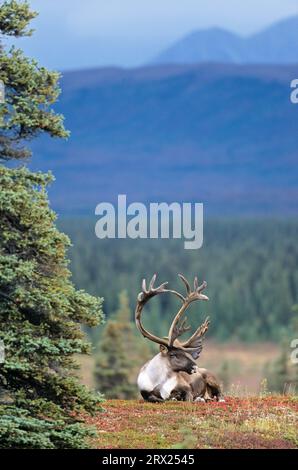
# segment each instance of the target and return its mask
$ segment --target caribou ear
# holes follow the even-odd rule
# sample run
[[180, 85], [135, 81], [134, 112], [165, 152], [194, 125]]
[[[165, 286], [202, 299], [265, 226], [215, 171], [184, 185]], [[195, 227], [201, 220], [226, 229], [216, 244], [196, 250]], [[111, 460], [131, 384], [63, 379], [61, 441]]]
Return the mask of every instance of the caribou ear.
[[194, 350], [189, 352], [189, 353], [196, 361], [200, 355], [203, 348], [203, 343], [202, 338], [197, 338], [199, 337], [195, 338], [194, 339], [189, 345], [189, 348], [195, 348]]
[[193, 359], [197, 360], [199, 357], [202, 349], [199, 349], [195, 350], [189, 353], [193, 358]]
[[161, 344], [160, 347], [160, 352], [163, 354], [167, 354], [168, 350], [169, 349], [165, 346]]

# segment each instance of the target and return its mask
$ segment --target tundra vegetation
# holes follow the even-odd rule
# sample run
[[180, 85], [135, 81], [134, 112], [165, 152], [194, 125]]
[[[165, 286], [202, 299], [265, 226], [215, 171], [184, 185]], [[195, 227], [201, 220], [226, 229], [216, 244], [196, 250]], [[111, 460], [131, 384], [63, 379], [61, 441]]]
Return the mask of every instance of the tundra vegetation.
[[186, 402], [146, 403], [139, 400], [111, 400], [105, 403], [105, 413], [86, 419], [88, 423], [97, 427], [100, 431], [97, 438], [92, 441], [95, 447], [111, 449], [136, 448], [182, 448], [186, 449], [203, 448], [244, 448], [251, 449], [255, 448], [266, 449], [276, 448], [289, 449], [298, 447], [298, 402], [296, 398], [288, 396], [257, 396], [249, 398], [227, 397], [225, 402], [192, 403]]
[[[52, 178], [50, 174], [33, 173], [23, 166], [5, 165], [6, 162], [20, 161], [31, 156], [25, 141], [44, 133], [57, 137], [67, 137], [62, 116], [56, 114], [51, 107], [59, 95], [58, 74], [49, 71], [24, 56], [20, 50], [15, 48], [8, 50], [0, 43], [0, 78], [5, 86], [5, 102], [0, 105], [1, 126], [0, 131], [0, 233], [0, 337], [5, 347], [5, 360], [0, 366], [0, 448], [79, 448], [87, 445], [86, 439], [90, 432], [77, 416], [79, 412], [91, 413], [98, 409], [99, 399], [80, 384], [75, 376], [76, 364], [73, 359], [74, 353], [87, 353], [89, 348], [81, 329], [82, 324], [91, 326], [99, 324], [102, 320], [101, 299], [93, 297], [82, 291], [76, 290], [70, 279], [66, 251], [70, 244], [69, 238], [58, 230], [55, 222], [56, 216], [49, 207], [46, 189]], [[6, 1], [0, 5], [0, 36], [25, 36], [31, 34], [28, 24], [35, 15], [26, 2]]]

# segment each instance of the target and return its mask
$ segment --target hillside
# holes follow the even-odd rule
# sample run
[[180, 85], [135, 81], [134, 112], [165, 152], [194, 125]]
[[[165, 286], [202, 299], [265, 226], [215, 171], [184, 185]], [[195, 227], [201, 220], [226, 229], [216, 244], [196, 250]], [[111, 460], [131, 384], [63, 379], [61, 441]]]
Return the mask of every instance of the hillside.
[[194, 448], [208, 448], [289, 449], [298, 447], [298, 424], [297, 420], [298, 402], [295, 398], [280, 396], [261, 398], [227, 398], [225, 403], [212, 402], [195, 404], [182, 402], [169, 402], [162, 404], [150, 404], [135, 400], [128, 401], [114, 400], [105, 402], [105, 412], [98, 415], [94, 418], [88, 419], [88, 424], [94, 424], [99, 432], [98, 437], [93, 443], [94, 447], [113, 449], [133, 449]]
[[183, 64], [187, 64], [205, 62], [214, 62], [246, 64], [250, 63], [257, 64], [285, 64], [298, 63], [298, 53], [296, 45], [298, 40], [298, 17], [294, 16], [280, 21], [257, 33], [246, 37], [216, 27], [203, 30], [195, 31], [178, 40], [155, 58], [151, 63], [158, 64], [174, 63]]
[[125, 193], [131, 201], [160, 201], [189, 200], [207, 203], [208, 213], [227, 214], [268, 213], [275, 214], [296, 213], [298, 206], [297, 178], [298, 174], [297, 147], [297, 108], [290, 101], [290, 82], [297, 74], [297, 67], [216, 65], [164, 66], [131, 69], [98, 69], [65, 73], [62, 82], [62, 94], [57, 109], [65, 115], [67, 127], [71, 130], [71, 139], [65, 142], [59, 142], [49, 138], [39, 140], [34, 146], [33, 169], [53, 170], [57, 180], [52, 190], [51, 199], [55, 208], [62, 212], [84, 212], [92, 215], [97, 202], [114, 200], [117, 194]]

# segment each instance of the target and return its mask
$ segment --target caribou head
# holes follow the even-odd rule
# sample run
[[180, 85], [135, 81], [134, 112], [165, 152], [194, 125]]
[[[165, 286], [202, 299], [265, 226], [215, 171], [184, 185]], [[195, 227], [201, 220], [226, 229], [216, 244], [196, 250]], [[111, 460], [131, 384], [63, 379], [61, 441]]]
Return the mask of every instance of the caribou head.
[[[192, 302], [199, 300], [210, 300], [202, 292], [208, 284], [204, 281], [200, 286], [196, 276], [194, 280], [193, 289], [191, 288], [189, 283], [183, 275], [179, 273], [179, 276], [186, 288], [186, 294], [182, 294], [174, 290], [166, 288], [167, 282], [155, 287], [156, 274], [153, 276], [147, 288], [145, 278], [142, 283], [142, 289], [137, 298], [137, 303], [135, 313], [136, 326], [144, 337], [160, 345], [160, 353], [157, 355], [142, 368], [138, 378], [138, 386], [144, 398], [153, 397], [152, 401], [159, 401], [167, 398], [175, 388], [181, 386], [181, 380], [180, 372], [184, 372], [188, 374], [196, 373], [197, 369], [196, 360], [199, 356], [202, 350], [202, 339], [209, 326], [209, 319], [207, 318], [187, 340], [181, 342], [178, 338], [191, 329], [187, 324], [187, 320], [184, 314]], [[147, 331], [142, 324], [141, 317], [144, 306], [149, 300], [157, 295], [166, 293], [170, 293], [176, 295], [182, 303], [171, 324], [167, 337], [161, 338]]]

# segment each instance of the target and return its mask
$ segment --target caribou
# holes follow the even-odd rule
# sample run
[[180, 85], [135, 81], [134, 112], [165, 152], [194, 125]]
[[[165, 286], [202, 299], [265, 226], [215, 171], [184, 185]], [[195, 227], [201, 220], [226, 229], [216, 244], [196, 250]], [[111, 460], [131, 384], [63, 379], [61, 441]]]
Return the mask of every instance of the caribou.
[[[167, 281], [156, 287], [154, 285], [157, 277], [155, 273], [147, 287], [145, 278], [142, 283], [142, 291], [138, 294], [135, 312], [135, 319], [136, 325], [142, 336], [160, 345], [160, 352], [157, 354], [142, 367], [138, 376], [137, 382], [140, 393], [145, 401], [154, 402], [163, 402], [167, 400], [190, 401], [195, 402], [213, 400], [224, 401], [220, 385], [214, 375], [204, 368], [199, 368], [196, 362], [202, 350], [203, 338], [208, 329], [210, 322], [208, 317], [186, 341], [180, 341], [178, 338], [191, 329], [187, 324], [187, 319], [184, 314], [192, 302], [200, 300], [206, 301], [210, 299], [202, 292], [208, 284], [204, 281], [200, 286], [195, 276], [193, 291], [185, 277], [181, 273], [179, 276], [186, 288], [185, 296], [174, 290], [166, 288]], [[172, 322], [167, 337], [159, 338], [145, 329], [141, 320], [143, 308], [148, 301], [158, 294], [171, 293], [177, 296], [182, 303]]]

